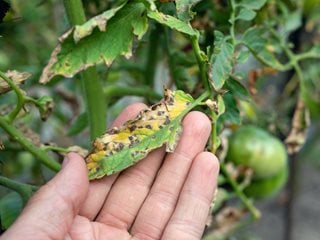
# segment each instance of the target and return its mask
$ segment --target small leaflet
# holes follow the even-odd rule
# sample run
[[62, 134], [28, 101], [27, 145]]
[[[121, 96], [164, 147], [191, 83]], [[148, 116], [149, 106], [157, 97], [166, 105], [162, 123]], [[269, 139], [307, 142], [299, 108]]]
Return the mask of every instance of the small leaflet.
[[106, 175], [110, 175], [123, 170], [133, 165], [137, 162], [142, 159], [152, 150], [160, 147], [166, 143], [166, 152], [172, 152], [175, 148], [182, 130], [181, 121], [184, 116], [195, 104], [193, 98], [189, 95], [180, 90], [172, 91], [165, 89], [165, 95], [163, 100], [147, 109], [141, 111], [137, 117], [133, 120], [128, 121], [119, 128], [112, 128], [100, 137], [96, 138], [93, 144], [93, 149], [85, 159], [89, 173], [89, 179], [91, 180], [100, 178]]

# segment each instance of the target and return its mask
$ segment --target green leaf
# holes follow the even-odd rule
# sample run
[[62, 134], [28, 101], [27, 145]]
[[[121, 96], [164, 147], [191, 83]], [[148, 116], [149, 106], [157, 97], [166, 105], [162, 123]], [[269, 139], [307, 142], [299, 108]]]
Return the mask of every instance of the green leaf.
[[248, 59], [250, 55], [250, 51], [245, 50], [241, 50], [238, 55], [236, 59], [238, 63], [245, 63]]
[[226, 81], [226, 86], [235, 97], [237, 97], [242, 100], [248, 100], [249, 96], [250, 96], [246, 88], [238, 81], [232, 78], [229, 78], [227, 82]]
[[312, 117], [318, 120], [320, 117], [320, 87], [319, 82], [320, 70], [318, 66], [314, 64], [308, 64], [303, 68], [303, 72], [304, 78], [302, 82], [301, 80], [301, 96]]
[[68, 131], [67, 135], [72, 136], [73, 136], [83, 131], [88, 125], [88, 116], [87, 112], [84, 112], [80, 114], [68, 130]]
[[238, 107], [237, 108], [237, 103], [232, 93], [227, 93], [223, 95], [223, 98], [225, 106], [225, 113], [221, 115], [219, 119], [217, 120], [221, 123], [228, 123], [240, 125], [241, 123], [240, 113]]
[[155, 2], [155, 0], [141, 0], [148, 8], [149, 9], [152, 11], [155, 11], [157, 8]]
[[15, 192], [10, 192], [0, 199], [0, 213], [1, 225], [5, 228], [3, 229], [8, 229], [15, 220], [18, 217], [22, 210], [23, 206], [23, 202], [19, 194]]
[[125, 2], [116, 8], [108, 10], [103, 13], [92, 18], [88, 21], [82, 25], [79, 25], [75, 26], [75, 28], [73, 32], [73, 37], [76, 43], [78, 42], [85, 37], [92, 34], [93, 30], [97, 28], [102, 32], [106, 31], [106, 26], [109, 19], [113, 17], [113, 16], [127, 3]]
[[93, 144], [93, 148], [90, 154], [86, 157], [86, 161], [90, 180], [95, 179], [121, 171], [133, 165], [143, 158], [152, 150], [160, 147], [165, 144], [167, 152], [172, 152], [175, 148], [180, 134], [182, 130], [181, 123], [182, 119], [191, 109], [199, 104], [207, 95], [207, 93], [201, 95], [198, 99], [194, 100], [190, 95], [178, 90], [174, 92], [166, 90], [165, 95], [165, 99], [149, 108], [142, 111], [136, 118], [125, 123], [120, 127], [109, 130], [103, 135], [95, 140]]
[[302, 24], [302, 15], [301, 11], [295, 11], [293, 12], [292, 12], [286, 16], [285, 21], [283, 28], [283, 32], [284, 31], [288, 33], [292, 32], [298, 29]]
[[195, 13], [191, 11], [191, 8], [199, 2], [202, 0], [177, 0], [175, 1], [176, 5], [177, 13], [178, 18], [182, 20], [183, 21], [188, 22], [194, 17]]
[[240, 5], [252, 10], [258, 10], [260, 9], [264, 6], [267, 1], [268, 0], [243, 0]]
[[223, 36], [221, 32], [216, 31], [215, 34], [215, 42], [214, 51], [210, 59], [209, 66], [209, 76], [215, 89], [217, 90], [221, 89], [225, 82], [229, 77], [232, 71], [232, 60], [234, 51], [234, 47], [231, 43], [227, 42], [226, 38], [221, 36]]
[[267, 30], [266, 28], [260, 27], [251, 27], [244, 33], [242, 37], [242, 41], [255, 56], [256, 58], [271, 67], [275, 69], [281, 70], [283, 69], [283, 65], [277, 60], [275, 56], [267, 47], [269, 44], [269, 40], [267, 35], [266, 37]]
[[155, 11], [148, 11], [148, 17], [158, 22], [159, 23], [177, 31], [191, 36], [197, 36], [199, 35], [198, 31], [192, 28], [189, 24], [182, 21], [176, 18], [169, 15], [167, 15], [161, 12]]
[[[66, 77], [71, 77], [80, 71], [92, 66], [103, 62], [107, 65], [110, 65], [116, 57], [122, 55], [128, 58], [132, 56], [132, 41], [136, 35], [140, 40], [148, 28], [146, 17], [143, 13], [146, 9], [142, 3], [133, 1], [123, 6], [122, 5], [115, 10], [110, 10], [105, 13], [105, 18], [111, 17], [108, 19], [104, 19], [101, 15], [98, 20], [98, 16], [93, 20], [89, 20], [87, 23], [69, 31], [60, 38], [61, 43], [56, 47], [51, 56], [49, 63], [45, 68], [40, 79], [40, 83], [45, 83], [57, 75], [62, 75]], [[79, 42], [75, 43], [73, 36], [77, 31], [76, 38]], [[103, 19], [105, 20], [100, 28], [98, 23]], [[106, 26], [104, 30], [103, 26]]]
[[239, 13], [236, 17], [236, 19], [248, 21], [250, 21], [255, 18], [256, 14], [256, 12], [250, 9], [244, 8], [242, 8]]

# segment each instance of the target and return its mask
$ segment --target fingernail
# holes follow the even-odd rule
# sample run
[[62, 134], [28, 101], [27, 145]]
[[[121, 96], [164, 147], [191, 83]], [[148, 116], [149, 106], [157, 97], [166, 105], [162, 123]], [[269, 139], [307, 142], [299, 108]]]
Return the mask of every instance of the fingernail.
[[65, 156], [65, 157], [62, 164], [62, 169], [65, 168], [65, 167], [68, 163], [70, 160], [68, 156], [69, 155]]

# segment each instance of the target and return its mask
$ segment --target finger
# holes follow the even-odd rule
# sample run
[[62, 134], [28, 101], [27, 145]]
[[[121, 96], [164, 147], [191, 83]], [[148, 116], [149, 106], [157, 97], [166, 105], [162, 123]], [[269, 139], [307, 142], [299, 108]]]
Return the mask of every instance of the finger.
[[207, 219], [210, 207], [216, 187], [219, 168], [219, 164], [215, 156], [211, 153], [207, 152], [203, 152], [198, 155], [194, 161], [191, 168], [186, 181], [180, 194], [178, 202], [174, 212], [166, 227], [161, 239], [171, 240], [176, 239], [201, 239]]
[[101, 223], [121, 229], [128, 230], [133, 222], [142, 204], [149, 192], [152, 184], [165, 155], [165, 148], [160, 148], [150, 153], [146, 158], [142, 160], [134, 166], [128, 169], [121, 174], [113, 186], [103, 207], [96, 220]]
[[87, 175], [87, 171], [84, 160], [77, 154], [73, 153], [69, 153], [65, 159], [63, 168], [54, 178], [42, 187], [39, 190], [30, 200], [20, 216], [10, 229], [5, 233], [6, 239], [60, 239], [64, 239], [64, 237], [72, 223], [87, 195], [89, 183]]
[[[87, 217], [92, 220], [96, 217], [102, 206], [109, 192], [112, 185], [116, 178], [117, 178], [118, 174], [113, 174], [113, 175], [96, 180], [90, 182], [89, 191], [88, 196], [80, 211], [80, 215]], [[117, 127], [121, 125], [130, 119], [134, 118], [142, 109], [146, 108], [146, 105], [142, 103], [136, 103], [130, 105], [122, 111], [122, 113], [116, 118], [111, 127]]]
[[161, 168], [149, 194], [139, 212], [132, 229], [133, 236], [139, 239], [145, 237], [153, 239], [159, 239], [168, 221], [174, 210], [178, 197], [180, 191], [186, 178], [194, 157], [204, 148], [210, 133], [210, 121], [203, 113], [197, 112], [192, 112], [187, 115], [183, 121], [183, 133], [176, 149], [174, 153], [168, 154]]

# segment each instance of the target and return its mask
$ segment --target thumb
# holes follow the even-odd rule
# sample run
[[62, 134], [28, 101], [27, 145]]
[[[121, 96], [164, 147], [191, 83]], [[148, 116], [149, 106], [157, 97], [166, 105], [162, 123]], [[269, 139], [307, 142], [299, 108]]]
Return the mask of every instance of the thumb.
[[51, 180], [46, 184], [40, 188], [38, 192], [32, 197], [23, 211], [17, 220], [6, 232], [3, 237], [9, 239], [64, 239], [64, 238], [87, 195], [89, 183], [88, 181], [87, 172], [84, 160], [77, 154], [70, 153], [65, 158], [61, 171]]

